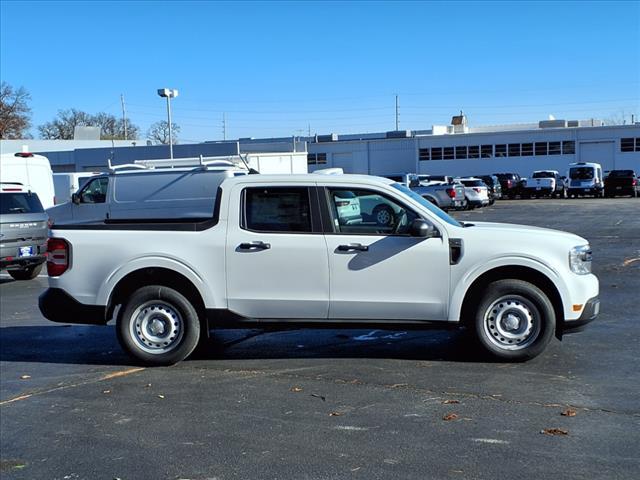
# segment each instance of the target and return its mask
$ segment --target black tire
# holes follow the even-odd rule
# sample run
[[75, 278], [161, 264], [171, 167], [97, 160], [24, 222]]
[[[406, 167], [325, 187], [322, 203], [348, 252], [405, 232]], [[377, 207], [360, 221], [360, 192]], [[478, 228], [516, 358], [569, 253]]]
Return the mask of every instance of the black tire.
[[121, 309], [117, 319], [116, 330], [120, 344], [127, 353], [140, 363], [151, 366], [163, 366], [172, 365], [185, 359], [192, 353], [198, 344], [200, 336], [200, 322], [196, 309], [181, 293], [168, 287], [157, 285], [143, 287], [135, 291]]
[[9, 275], [14, 279], [20, 281], [27, 280], [31, 280], [37, 277], [43, 268], [43, 264], [38, 265], [18, 270], [8, 270]]
[[395, 224], [395, 213], [393, 209], [388, 205], [382, 204], [378, 204], [373, 210], [372, 214], [375, 221], [377, 225], [381, 226], [390, 227]]
[[479, 345], [494, 358], [514, 362], [526, 361], [535, 357], [543, 351], [555, 333], [556, 320], [553, 306], [544, 292], [530, 282], [514, 279], [503, 279], [489, 284], [482, 296], [475, 314], [472, 327]]

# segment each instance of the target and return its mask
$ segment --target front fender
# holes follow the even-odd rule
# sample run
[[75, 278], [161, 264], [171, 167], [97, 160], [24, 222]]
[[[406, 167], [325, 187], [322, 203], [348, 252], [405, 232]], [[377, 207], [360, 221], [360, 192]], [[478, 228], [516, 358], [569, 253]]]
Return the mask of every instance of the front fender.
[[462, 307], [466, 294], [471, 286], [479, 277], [488, 272], [497, 268], [504, 267], [512, 267], [517, 266], [530, 268], [546, 276], [556, 287], [560, 295], [562, 301], [563, 307], [567, 305], [570, 294], [566, 284], [558, 272], [538, 258], [517, 255], [507, 256], [503, 256], [478, 264], [468, 270], [457, 281], [452, 274], [452, 288], [451, 305], [449, 311], [449, 321], [455, 322], [460, 320]]

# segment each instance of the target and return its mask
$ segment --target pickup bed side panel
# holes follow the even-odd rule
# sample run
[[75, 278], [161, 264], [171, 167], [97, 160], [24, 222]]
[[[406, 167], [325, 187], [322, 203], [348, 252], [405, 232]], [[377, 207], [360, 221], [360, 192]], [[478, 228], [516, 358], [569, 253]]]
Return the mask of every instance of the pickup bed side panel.
[[111, 293], [118, 282], [128, 274], [137, 270], [150, 267], [161, 267], [173, 270], [189, 279], [200, 293], [207, 308], [226, 308], [226, 299], [224, 252], [224, 233], [227, 227], [220, 221], [215, 227], [202, 231], [179, 231], [169, 230], [157, 231], [135, 230], [53, 230], [52, 236], [65, 239], [70, 244], [71, 262], [69, 269], [62, 276], [49, 278], [50, 286], [68, 291], [79, 303], [106, 306]]

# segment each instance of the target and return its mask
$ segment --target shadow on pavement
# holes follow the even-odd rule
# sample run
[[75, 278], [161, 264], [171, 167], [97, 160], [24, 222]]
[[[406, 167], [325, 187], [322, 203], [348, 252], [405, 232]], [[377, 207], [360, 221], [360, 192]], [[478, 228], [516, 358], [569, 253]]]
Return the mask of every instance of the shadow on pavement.
[[[467, 362], [486, 361], [464, 334], [458, 331], [427, 330], [423, 331], [345, 330], [310, 329], [278, 331], [255, 330], [223, 330], [211, 333], [211, 337], [201, 345], [191, 358], [200, 360], [215, 359], [237, 359], [358, 358], [378, 358]], [[111, 325], [101, 326], [56, 325], [52, 326], [13, 326], [0, 329], [0, 362], [31, 362], [61, 364], [116, 365], [130, 365], [134, 363], [121, 349], [116, 338], [115, 327]]]

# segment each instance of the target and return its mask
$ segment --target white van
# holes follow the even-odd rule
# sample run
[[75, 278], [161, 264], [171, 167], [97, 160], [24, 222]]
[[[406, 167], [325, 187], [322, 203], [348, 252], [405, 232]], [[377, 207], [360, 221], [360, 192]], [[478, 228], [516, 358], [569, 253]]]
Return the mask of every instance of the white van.
[[53, 178], [55, 193], [55, 204], [57, 205], [63, 203], [70, 202], [72, 195], [85, 186], [88, 181], [94, 176], [99, 174], [99, 172], [71, 172], [67, 173], [54, 173]]
[[17, 153], [5, 153], [0, 156], [0, 182], [5, 183], [19, 183], [23, 185], [26, 190], [37, 194], [44, 209], [54, 206], [54, 194], [53, 175], [49, 161], [46, 157], [26, 152], [19, 152]]
[[587, 195], [597, 197], [604, 197], [604, 183], [602, 167], [599, 163], [578, 162], [569, 164], [569, 168], [567, 176], [568, 185], [567, 192], [569, 197], [576, 197], [580, 195]]
[[174, 221], [178, 219], [199, 219], [212, 217], [218, 187], [225, 178], [247, 174], [246, 170], [205, 166], [185, 168], [147, 168], [136, 166], [136, 169], [117, 169], [107, 173], [95, 175], [77, 193], [71, 194], [72, 201], [49, 208], [48, 212], [51, 224], [81, 224], [101, 222], [116, 223], [120, 221]]

